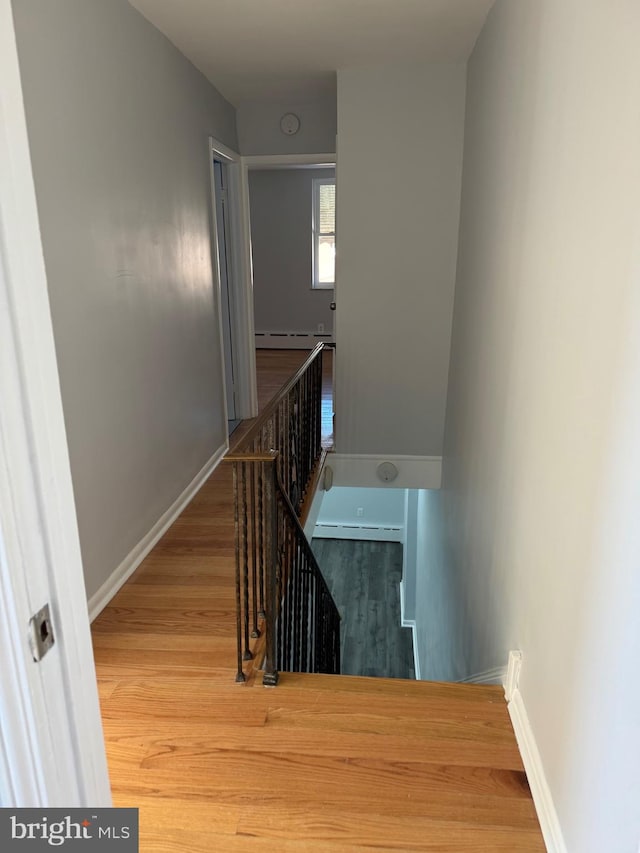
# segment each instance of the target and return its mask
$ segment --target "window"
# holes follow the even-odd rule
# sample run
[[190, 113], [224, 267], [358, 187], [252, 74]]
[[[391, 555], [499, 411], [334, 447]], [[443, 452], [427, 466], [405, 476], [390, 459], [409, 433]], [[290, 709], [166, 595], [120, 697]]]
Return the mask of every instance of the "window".
[[315, 178], [313, 182], [313, 208], [312, 217], [313, 239], [313, 273], [312, 288], [333, 288], [335, 280], [335, 178]]

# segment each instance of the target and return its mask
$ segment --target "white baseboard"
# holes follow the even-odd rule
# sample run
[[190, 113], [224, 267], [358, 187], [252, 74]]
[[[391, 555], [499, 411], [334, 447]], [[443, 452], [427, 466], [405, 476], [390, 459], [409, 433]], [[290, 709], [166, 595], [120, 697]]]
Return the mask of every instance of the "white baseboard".
[[406, 623], [406, 627], [411, 627], [412, 631], [412, 638], [414, 658], [414, 662], [415, 680], [421, 680], [421, 671], [418, 646], [417, 641], [417, 629], [415, 621], [414, 619]]
[[[441, 485], [442, 457], [436, 456], [393, 456], [329, 453], [326, 464], [333, 469], [333, 486], [393, 488], [410, 488], [439, 489]], [[398, 470], [398, 476], [390, 483], [383, 482], [377, 475], [377, 467], [383, 462], [393, 462]]]
[[[399, 585], [400, 606], [401, 614], [401, 623], [403, 627], [409, 627], [409, 620], [406, 620], [405, 615], [405, 597], [404, 584], [403, 580], [400, 580]], [[414, 625], [416, 620], [412, 620]]]
[[509, 652], [508, 662], [504, 684], [505, 688], [505, 697], [507, 702], [511, 701], [512, 696], [519, 686], [519, 680], [522, 663], [522, 653], [516, 649]]
[[333, 334], [329, 332], [295, 331], [282, 331], [278, 332], [270, 331], [255, 331], [255, 346], [259, 349], [313, 349], [320, 341], [329, 342], [333, 342], [334, 338]]
[[549, 786], [545, 776], [543, 763], [519, 688], [519, 680], [523, 659], [521, 651], [510, 651], [505, 681], [505, 693], [508, 703], [508, 708], [514, 731], [525, 769], [544, 840], [548, 853], [567, 853], [567, 848], [564, 840], [560, 823]]
[[404, 585], [401, 579], [399, 586], [401, 617], [401, 626], [411, 628], [412, 632], [412, 642], [414, 661], [414, 671], [416, 680], [421, 680], [421, 674], [419, 656], [417, 641], [417, 631], [416, 620], [405, 619], [405, 612]]
[[346, 539], [368, 541], [381, 541], [404, 542], [404, 526], [370, 525], [336, 522], [327, 522], [323, 521], [316, 524], [312, 535], [317, 538]]
[[498, 666], [459, 680], [457, 683], [466, 684], [504, 685], [507, 674], [507, 666]]
[[149, 531], [131, 551], [95, 593], [88, 600], [89, 617], [92, 622], [106, 606], [129, 578], [159, 540], [199, 490], [219, 463], [227, 451], [229, 445], [225, 442], [211, 457], [174, 502], [162, 515]]

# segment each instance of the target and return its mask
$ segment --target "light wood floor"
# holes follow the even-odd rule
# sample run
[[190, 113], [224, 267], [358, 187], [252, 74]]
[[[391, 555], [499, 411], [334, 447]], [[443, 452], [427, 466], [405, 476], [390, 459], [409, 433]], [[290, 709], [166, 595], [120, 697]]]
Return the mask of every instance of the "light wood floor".
[[201, 853], [245, 851], [331, 853], [339, 851], [519, 851], [545, 851], [504, 701], [498, 688], [382, 679], [284, 674], [276, 690], [234, 683], [233, 532], [230, 471], [222, 464], [191, 504], [92, 626], [114, 805], [139, 807], [142, 853]]
[[[286, 382], [304, 362], [309, 355], [309, 351], [299, 350], [280, 350], [265, 349], [256, 351], [256, 361], [259, 411], [261, 411]], [[333, 447], [333, 349], [324, 349], [323, 354], [322, 415], [322, 441], [324, 447]], [[233, 442], [237, 442], [243, 431], [233, 434]]]

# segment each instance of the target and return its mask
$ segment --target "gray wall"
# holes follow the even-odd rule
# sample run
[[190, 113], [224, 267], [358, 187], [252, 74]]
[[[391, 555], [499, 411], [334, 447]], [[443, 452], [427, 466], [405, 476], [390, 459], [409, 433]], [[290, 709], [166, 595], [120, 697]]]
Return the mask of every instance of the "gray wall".
[[[336, 152], [336, 98], [335, 90], [332, 94], [305, 101], [294, 100], [256, 101], [246, 101], [239, 103], [237, 111], [238, 133], [241, 154], [246, 155], [269, 155], [327, 153]], [[284, 135], [280, 128], [280, 120], [283, 115], [291, 112], [297, 115], [300, 120], [300, 130], [294, 135]]]
[[436, 65], [422, 68], [353, 70], [338, 73], [337, 227], [336, 318], [337, 367], [336, 384], [336, 443], [339, 453], [368, 454], [441, 455], [442, 448], [455, 276], [461, 182], [465, 85], [464, 65]]
[[[324, 492], [322, 505], [318, 522], [381, 526], [385, 525], [403, 527], [405, 523], [405, 504], [406, 490], [402, 489], [343, 487], [334, 487], [329, 491]], [[358, 516], [358, 508], [362, 509], [362, 515]], [[353, 538], [358, 538], [356, 534]]]
[[333, 312], [328, 308], [333, 296], [333, 289], [312, 289], [312, 178], [317, 177], [334, 177], [335, 169], [250, 170], [249, 177], [254, 286], [255, 324], [256, 331], [302, 331], [315, 332], [319, 323], [324, 324], [325, 331], [330, 332], [333, 327]]
[[635, 853], [640, 835], [640, 732], [638, 728], [640, 633], [637, 629], [640, 595], [638, 519], [640, 515], [640, 290], [638, 286], [640, 217], [639, 6], [635, 0], [540, 0], [534, 4], [497, 0], [469, 63], [461, 224], [442, 491], [423, 497], [425, 574], [447, 609], [454, 599], [458, 618], [440, 652], [449, 662], [449, 676], [469, 675], [505, 664], [509, 649], [523, 650], [521, 692], [569, 851]]
[[88, 595], [93, 594], [168, 508], [225, 439], [220, 354], [210, 255], [208, 133], [236, 148], [234, 110], [166, 39], [124, 0], [14, 0], [15, 22], [71, 463]]

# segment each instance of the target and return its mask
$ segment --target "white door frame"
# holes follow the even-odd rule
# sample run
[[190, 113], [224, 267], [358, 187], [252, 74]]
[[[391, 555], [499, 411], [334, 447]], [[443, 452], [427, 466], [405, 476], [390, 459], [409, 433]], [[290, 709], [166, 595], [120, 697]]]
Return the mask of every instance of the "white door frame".
[[[218, 258], [218, 246], [216, 222], [216, 198], [213, 159], [219, 159], [227, 164], [229, 210], [231, 222], [231, 234], [230, 247], [233, 275], [233, 298], [231, 308], [232, 335], [234, 346], [234, 369], [237, 379], [236, 396], [236, 418], [254, 418], [258, 412], [255, 355], [255, 340], [248, 184], [243, 178], [243, 158], [236, 152], [211, 136], [209, 142], [209, 156], [211, 176], [212, 211], [212, 233], [215, 283], [218, 315], [220, 322], [219, 332], [222, 362], [224, 366], [224, 343], [222, 335], [221, 288]], [[226, 387], [225, 389], [225, 420], [227, 415]], [[225, 387], [224, 370], [220, 380]]]
[[[311, 166], [331, 168], [336, 166], [336, 153], [285, 155], [261, 155], [243, 156], [211, 136], [209, 141], [212, 205], [212, 232], [215, 284], [218, 314], [220, 319], [219, 331], [222, 363], [224, 364], [224, 343], [222, 335], [220, 280], [217, 239], [215, 183], [213, 169], [213, 159], [219, 159], [227, 164], [228, 191], [231, 221], [231, 254], [234, 273], [232, 314], [231, 318], [234, 347], [234, 368], [237, 379], [236, 396], [236, 415], [240, 418], [250, 418], [258, 415], [257, 385], [255, 355], [255, 335], [248, 170], [252, 169], [307, 168]], [[225, 419], [227, 405], [225, 391]], [[221, 381], [225, 386], [223, 370]]]
[[[0, 1], [0, 265], [0, 517], [0, 806], [110, 806], [111, 800], [90, 635], [89, 622], [46, 279], [31, 166], [11, 4], [11, 0]], [[29, 643], [29, 619], [44, 604], [49, 602], [55, 643], [40, 663], [34, 662]]]
[[234, 374], [234, 364], [236, 359], [233, 353], [235, 341], [231, 327], [231, 319], [234, 315], [233, 310], [235, 272], [233, 266], [231, 225], [229, 213], [227, 163], [216, 156], [213, 160], [213, 227], [216, 239], [212, 240], [214, 260], [214, 264], [220, 284], [219, 292], [220, 296], [219, 312], [224, 358], [226, 417], [228, 422], [236, 419], [235, 391], [236, 381]]
[[337, 162], [335, 153], [319, 153], [314, 154], [256, 155], [247, 155], [242, 158], [242, 163], [246, 170], [253, 169], [263, 170], [267, 169], [304, 168], [335, 168]]

